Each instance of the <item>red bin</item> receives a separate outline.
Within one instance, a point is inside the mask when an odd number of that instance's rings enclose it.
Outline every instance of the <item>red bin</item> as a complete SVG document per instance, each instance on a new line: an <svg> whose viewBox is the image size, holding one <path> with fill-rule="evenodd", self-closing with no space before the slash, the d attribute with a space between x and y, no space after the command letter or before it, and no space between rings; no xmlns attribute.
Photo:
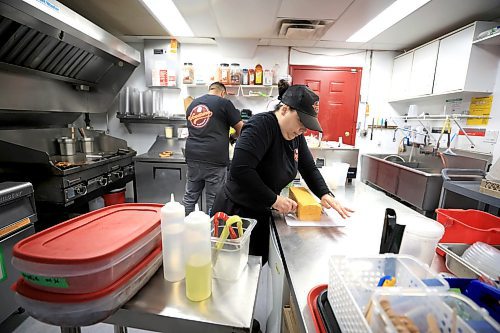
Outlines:
<svg viewBox="0 0 500 333"><path fill-rule="evenodd" d="M120 188L122 189L118 189L111 191L109 192L111 193L105 194L103 196L104 202L106 207L118 204L122 204L126 202L125 195L125 188Z"/></svg>
<svg viewBox="0 0 500 333"><path fill-rule="evenodd" d="M478 241L493 245L500 245L500 217L478 210L446 209L436 209L437 217L437 221L445 227L445 232L439 243L457 243L472 244Z"/></svg>

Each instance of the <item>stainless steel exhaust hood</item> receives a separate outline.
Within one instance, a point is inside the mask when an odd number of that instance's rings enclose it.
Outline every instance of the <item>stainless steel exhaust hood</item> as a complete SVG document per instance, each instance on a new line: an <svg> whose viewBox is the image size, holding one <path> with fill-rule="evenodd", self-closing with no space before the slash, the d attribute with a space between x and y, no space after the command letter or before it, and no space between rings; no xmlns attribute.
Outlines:
<svg viewBox="0 0 500 333"><path fill-rule="evenodd" d="M140 63L140 53L136 50L58 2L53 0L0 0L0 113L10 113L14 111L35 112L87 112L91 113L106 112L120 90L134 70Z"/></svg>

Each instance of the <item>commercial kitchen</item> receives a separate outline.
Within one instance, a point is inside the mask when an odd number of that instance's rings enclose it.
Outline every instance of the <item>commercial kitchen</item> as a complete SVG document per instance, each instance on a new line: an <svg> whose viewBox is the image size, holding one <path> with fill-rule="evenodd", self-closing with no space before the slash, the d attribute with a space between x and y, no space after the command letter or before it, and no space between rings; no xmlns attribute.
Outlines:
<svg viewBox="0 0 500 333"><path fill-rule="evenodd" d="M117 0L0 0L0 332L500 332L500 98L500 2L496 0L265 0L245 1ZM182 204L187 178L185 147L189 132L186 111L193 99L207 94L210 84L217 81L226 85L226 98L234 104L245 124L277 102L279 82L307 85L320 98L318 119L324 132L307 131L303 134L316 165L337 200L355 211L345 220L335 211L295 197L299 205L320 207L319 218L303 222L299 214L271 213L268 261L248 253L248 243L255 221L242 216L208 216L206 194L202 191L195 216L185 218ZM189 267L182 262L196 245L210 263L208 272L188 276ZM192 289L205 276L209 283L209 298L194 300ZM300 173L280 194L286 197L300 187L312 198ZM181 261L183 276L169 280L167 267ZM182 226L183 234L169 234L165 226ZM230 159L239 140L229 146Z"/></svg>

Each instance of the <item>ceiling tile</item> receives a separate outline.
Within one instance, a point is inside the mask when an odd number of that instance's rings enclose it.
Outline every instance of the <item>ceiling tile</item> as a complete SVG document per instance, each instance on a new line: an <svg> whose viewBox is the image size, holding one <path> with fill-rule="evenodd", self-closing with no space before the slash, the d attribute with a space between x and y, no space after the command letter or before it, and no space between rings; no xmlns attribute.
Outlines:
<svg viewBox="0 0 500 333"><path fill-rule="evenodd" d="M318 0L309 0L306 2L303 0L283 0L279 9L278 17L296 18L309 19L337 19L354 0L336 0L332 1Z"/></svg>
<svg viewBox="0 0 500 333"><path fill-rule="evenodd" d="M386 8L392 4L395 0L356 0L348 9L333 25L322 37L321 40L345 42L348 38L372 19Z"/></svg>
<svg viewBox="0 0 500 333"><path fill-rule="evenodd" d="M261 38L271 36L275 29L276 13L282 0L254 0L250 1L244 0L211 0L211 2L220 32L222 37L235 38Z"/></svg>
<svg viewBox="0 0 500 333"><path fill-rule="evenodd" d="M472 1L460 0L433 0L377 36L369 42L376 43L389 43L399 42L406 46L403 48L412 48L456 29L464 26L476 20L492 19L497 18L500 13L500 0L476 0Z"/></svg>
<svg viewBox="0 0 500 333"><path fill-rule="evenodd" d="M214 10L210 0L200 0L192 1L174 0L174 2L180 12L193 32L195 37L220 37L221 35L217 22Z"/></svg>
<svg viewBox="0 0 500 333"><path fill-rule="evenodd" d="M269 39L269 44L267 45L280 46L292 46L307 47L311 47L317 42L314 40L294 40L282 38L283 39Z"/></svg>

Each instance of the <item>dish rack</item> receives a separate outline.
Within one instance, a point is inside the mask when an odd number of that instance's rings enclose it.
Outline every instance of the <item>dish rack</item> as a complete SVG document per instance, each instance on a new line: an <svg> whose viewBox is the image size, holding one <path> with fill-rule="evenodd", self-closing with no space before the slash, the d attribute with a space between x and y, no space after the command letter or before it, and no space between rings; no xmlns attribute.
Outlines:
<svg viewBox="0 0 500 333"><path fill-rule="evenodd" d="M334 312L342 332L371 332L370 327L364 315L373 293L377 290L386 290L390 292L399 293L409 290L433 290L445 291L449 289L448 283L441 277L430 271L428 267L413 257L403 255L386 254L368 257L333 256L329 262L328 300ZM377 287L379 280L388 275L396 278L396 285L392 287Z"/></svg>

